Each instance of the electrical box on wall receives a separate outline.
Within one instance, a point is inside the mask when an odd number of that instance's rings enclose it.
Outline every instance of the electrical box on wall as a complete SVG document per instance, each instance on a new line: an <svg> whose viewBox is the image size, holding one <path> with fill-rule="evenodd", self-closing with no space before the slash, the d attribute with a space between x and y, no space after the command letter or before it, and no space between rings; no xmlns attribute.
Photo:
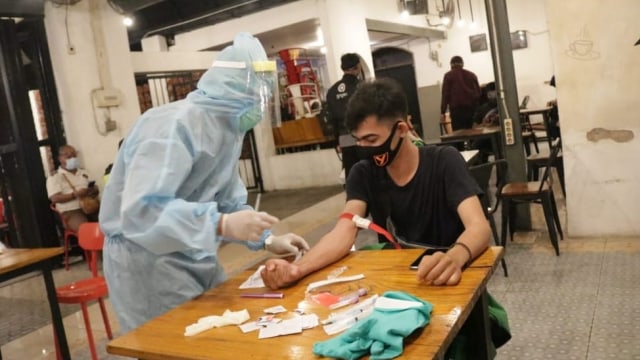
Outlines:
<svg viewBox="0 0 640 360"><path fill-rule="evenodd" d="M116 89L112 88L105 89L101 89L97 90L93 93L95 104L98 107L116 107L120 105L122 101L120 91Z"/></svg>

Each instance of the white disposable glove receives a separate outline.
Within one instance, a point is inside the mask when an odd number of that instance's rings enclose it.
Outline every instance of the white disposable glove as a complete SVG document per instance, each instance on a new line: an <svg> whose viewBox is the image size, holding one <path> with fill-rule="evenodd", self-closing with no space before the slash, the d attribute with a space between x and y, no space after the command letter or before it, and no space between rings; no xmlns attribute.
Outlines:
<svg viewBox="0 0 640 360"><path fill-rule="evenodd" d="M258 212L254 210L244 210L228 214L223 214L221 220L221 236L238 240L259 241L264 231L271 228L279 219L264 212Z"/></svg>
<svg viewBox="0 0 640 360"><path fill-rule="evenodd" d="M265 241L265 249L275 254L279 255L292 254L296 254L301 251L309 251L309 246L305 240L301 237L293 233L289 233L284 235L278 236L270 235Z"/></svg>

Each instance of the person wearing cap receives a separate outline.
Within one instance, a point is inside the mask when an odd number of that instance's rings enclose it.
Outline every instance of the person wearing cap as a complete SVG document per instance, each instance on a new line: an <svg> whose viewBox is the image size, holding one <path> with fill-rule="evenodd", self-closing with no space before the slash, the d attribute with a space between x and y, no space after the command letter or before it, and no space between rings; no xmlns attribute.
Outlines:
<svg viewBox="0 0 640 360"><path fill-rule="evenodd" d="M444 76L442 87L441 112L441 121L444 122L447 109L449 109L452 126L452 130L467 129L472 128L474 112L480 97L481 92L477 77L474 73L463 68L464 64L463 59L459 56L453 56L450 62L451 70L447 72Z"/></svg>
<svg viewBox="0 0 640 360"><path fill-rule="evenodd" d="M355 142L348 130L344 122L347 104L351 96L355 91L361 79L362 73L362 69L359 55L355 53L348 53L341 56L341 68L343 72L343 76L341 80L335 83L327 92L327 112L330 123L333 125L338 147L338 151L341 152L342 163L346 179L352 166L359 160L355 148Z"/></svg>
<svg viewBox="0 0 640 360"><path fill-rule="evenodd" d="M270 228L279 220L265 212L258 212L246 204L247 191L239 175L238 163L245 134L260 122L274 119L277 80L275 62L269 61L260 42L248 33L241 33L217 57L211 68L204 73L194 90L185 99L154 108L146 112L136 121L118 153L103 195L99 220L105 239L103 251L104 273L109 290L109 295L123 333L131 330L226 280L225 272L219 262L219 248L224 243L233 242L242 244L252 250L264 249L279 255L294 254L309 248L305 240L295 234L273 235Z"/></svg>

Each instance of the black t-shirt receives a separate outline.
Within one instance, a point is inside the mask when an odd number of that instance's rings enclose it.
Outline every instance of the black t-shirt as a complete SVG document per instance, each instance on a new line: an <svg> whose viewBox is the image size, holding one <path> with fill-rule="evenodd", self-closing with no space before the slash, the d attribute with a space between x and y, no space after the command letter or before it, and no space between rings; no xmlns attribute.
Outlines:
<svg viewBox="0 0 640 360"><path fill-rule="evenodd" d="M331 121L334 126L336 136L350 134L344 123L346 108L349 99L356 89L359 82L358 78L356 76L349 74L345 74L341 80L337 82L328 90L326 99L327 99L328 114Z"/></svg>
<svg viewBox="0 0 640 360"><path fill-rule="evenodd" d="M440 246L449 246L454 243L464 230L464 226L457 212L458 205L466 198L483 194L468 170L465 161L455 148L447 146L424 146L419 149L419 165L415 175L405 186L397 186L389 176L385 169L377 167L370 160L362 160L352 168L346 184L347 200L357 199L366 202L374 223L386 228L386 217L390 216L398 234L410 242ZM383 236L379 236L380 241L386 241Z"/></svg>

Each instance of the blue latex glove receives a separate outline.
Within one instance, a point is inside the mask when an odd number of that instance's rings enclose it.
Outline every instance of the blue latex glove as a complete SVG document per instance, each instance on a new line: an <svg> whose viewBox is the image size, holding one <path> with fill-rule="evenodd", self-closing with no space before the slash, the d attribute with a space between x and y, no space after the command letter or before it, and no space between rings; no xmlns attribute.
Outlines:
<svg viewBox="0 0 640 360"><path fill-rule="evenodd" d="M428 324L432 308L431 304L404 292L393 291L384 293L383 297L395 299L419 302L422 306L402 310L380 309L375 309L373 313L362 321L357 323L342 334L326 341L315 343L313 347L313 353L317 355L342 359L357 359L370 353L370 359L390 359L401 355L403 351L403 340L415 330Z"/></svg>

